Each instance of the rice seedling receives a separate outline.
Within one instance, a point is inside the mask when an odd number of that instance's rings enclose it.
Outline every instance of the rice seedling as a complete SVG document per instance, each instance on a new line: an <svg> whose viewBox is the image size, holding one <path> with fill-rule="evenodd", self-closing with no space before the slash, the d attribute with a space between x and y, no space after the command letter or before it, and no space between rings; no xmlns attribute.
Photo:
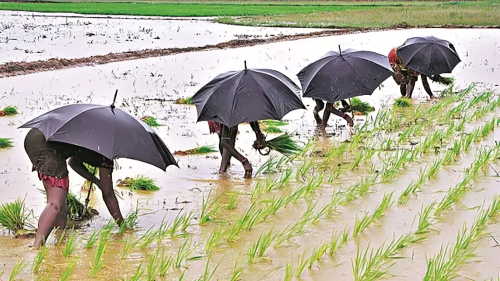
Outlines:
<svg viewBox="0 0 500 281"><path fill-rule="evenodd" d="M194 214L192 211L188 213L179 213L175 218L171 225L169 227L167 231L172 237L176 237L181 236L186 234L178 234L179 230L183 231L184 232L189 225L191 220L194 216Z"/></svg>
<svg viewBox="0 0 500 281"><path fill-rule="evenodd" d="M88 249L92 247L97 241L100 234L101 234L101 230L98 230L96 228L90 236L87 242L84 247L84 249Z"/></svg>
<svg viewBox="0 0 500 281"><path fill-rule="evenodd" d="M399 108L406 107L411 107L412 105L411 101L407 98L402 97L402 98L395 99L395 101L394 106L397 107L401 107Z"/></svg>
<svg viewBox="0 0 500 281"><path fill-rule="evenodd" d="M48 252L48 248L46 244L43 246L42 246L40 250L36 253L32 264L31 271L34 274L38 274L42 263L45 257Z"/></svg>
<svg viewBox="0 0 500 281"><path fill-rule="evenodd" d="M389 193L390 194L385 193L381 203L372 214L372 219L375 220L379 219L380 218L384 215L385 210L386 210L391 207L394 202L395 201L392 201L393 192Z"/></svg>
<svg viewBox="0 0 500 281"><path fill-rule="evenodd" d="M13 233L17 236L21 231L35 228L30 224L29 215L30 213L26 207L24 201L18 198L14 202L10 202L4 203L0 205L0 226L1 226Z"/></svg>
<svg viewBox="0 0 500 281"><path fill-rule="evenodd" d="M430 228L436 223L435 218L431 216L431 213L434 209L438 201L434 201L426 207L424 209L423 205L419 214L419 219L417 229L415 233L416 234L422 234L426 233L430 230L436 230L437 232L437 229Z"/></svg>
<svg viewBox="0 0 500 281"><path fill-rule="evenodd" d="M17 262L14 267L9 278L9 281L14 281L19 274L26 268L27 264L24 260L20 260L22 261Z"/></svg>
<svg viewBox="0 0 500 281"><path fill-rule="evenodd" d="M156 185L155 184L153 179L140 175L139 175L134 178L127 177L123 180L120 180L117 186L125 187L129 187L132 191L133 190L157 191L161 189Z"/></svg>
<svg viewBox="0 0 500 281"><path fill-rule="evenodd" d="M287 262L287 264L285 268L285 276L284 281L291 281L293 276L293 265L289 262ZM232 279L231 281L233 281Z"/></svg>
<svg viewBox="0 0 500 281"><path fill-rule="evenodd" d="M298 221L292 225L288 225L283 231L277 234L273 238L274 242L275 240L274 247L276 248L280 246L291 238L294 237L301 235L305 226L308 222L308 219L303 217Z"/></svg>
<svg viewBox="0 0 500 281"><path fill-rule="evenodd" d="M357 237L359 233L360 233L365 229L373 222L377 220L383 216L386 209L388 209L393 203L392 199L393 193L393 192L388 194L384 194L384 196L381 203L380 204L374 211L371 215L367 214L360 220L359 220L357 216L356 216L354 228L353 233L353 237Z"/></svg>
<svg viewBox="0 0 500 281"><path fill-rule="evenodd" d="M372 221L372 216L367 213L366 213L364 217L360 220L359 220L357 215L356 215L354 227L353 232L353 237L357 237L359 233L360 233L370 225Z"/></svg>
<svg viewBox="0 0 500 281"><path fill-rule="evenodd" d="M89 277L93 278L104 265L104 259L103 255L108 243L108 239L103 239L103 237L99 237L97 244L97 250L95 256L93 265L91 265L91 270L89 274Z"/></svg>
<svg viewBox="0 0 500 281"><path fill-rule="evenodd" d="M162 251L162 253L159 264L158 273L159 276L162 277L166 276L169 271L169 270L173 265L173 255L167 255L165 252L165 248L163 248Z"/></svg>
<svg viewBox="0 0 500 281"><path fill-rule="evenodd" d="M207 281L211 280L213 276L219 265L218 263L217 265L210 273L209 268L210 259L207 259L204 272L202 276L199 278L195 280L198 281Z"/></svg>
<svg viewBox="0 0 500 281"><path fill-rule="evenodd" d="M309 174L310 169L314 166L315 159L311 159L310 161L304 161L301 166L300 166L297 168L295 177L296 181L300 181L300 179L304 180L304 175Z"/></svg>
<svg viewBox="0 0 500 281"><path fill-rule="evenodd" d="M188 155L201 154L205 154L209 153L218 152L214 145L205 146L207 145L203 146L201 146L191 149L184 151L176 151L175 150L174 155Z"/></svg>
<svg viewBox="0 0 500 281"><path fill-rule="evenodd" d="M13 146L13 141L12 143L11 138L0 138L0 148L8 148Z"/></svg>
<svg viewBox="0 0 500 281"><path fill-rule="evenodd" d="M276 134L284 132L278 127L276 126L266 126L262 128L263 131L267 133Z"/></svg>
<svg viewBox="0 0 500 281"><path fill-rule="evenodd" d="M159 255L159 249L156 249L154 253L149 257L149 261L147 265L147 280L156 280L156 279L158 275L159 264L160 260L158 259Z"/></svg>
<svg viewBox="0 0 500 281"><path fill-rule="evenodd" d="M373 250L369 251L369 244L367 248L363 254L358 246L356 258L352 262L354 277L354 281L369 280L375 280L379 279L388 274L388 270L391 265L390 262L382 258L383 244L374 254Z"/></svg>
<svg viewBox="0 0 500 281"><path fill-rule="evenodd" d="M192 250L190 249L191 245L191 241L189 240L187 241L186 241L179 247L176 255L174 259L173 260L173 268L180 268L182 263L183 262L187 260L189 255L192 253Z"/></svg>
<svg viewBox="0 0 500 281"><path fill-rule="evenodd" d="M192 97L188 97L184 98L178 98L176 101L177 105L178 104L193 105L194 104L192 100Z"/></svg>
<svg viewBox="0 0 500 281"><path fill-rule="evenodd" d="M289 197L284 195L284 196L279 197L277 200L275 196L273 196L273 197L265 212L268 215L273 215L283 206L287 204L290 199Z"/></svg>
<svg viewBox="0 0 500 281"><path fill-rule="evenodd" d="M68 268L62 273L60 278L59 281L64 281L69 280L69 278L71 275L75 267L79 260L79 258L75 258L70 264Z"/></svg>
<svg viewBox="0 0 500 281"><path fill-rule="evenodd" d="M405 190L401 193L398 199L398 204L405 204L407 201L410 193L415 194L417 190L419 187L418 183L416 180L412 180Z"/></svg>
<svg viewBox="0 0 500 281"><path fill-rule="evenodd" d="M137 242L140 248L143 249L147 248L149 246L153 243L159 240L166 235L166 234L168 230L168 226L167 225L162 223L159 228L155 231L153 231L153 227L152 227L143 235L141 237Z"/></svg>
<svg viewBox="0 0 500 281"><path fill-rule="evenodd" d="M248 259L248 263L251 264L255 263L258 260L264 256L266 252L273 240L272 233L272 228L268 233L264 234L265 233L261 234L257 241L249 247L248 254L249 255Z"/></svg>
<svg viewBox="0 0 500 281"><path fill-rule="evenodd" d="M340 196L337 196L333 201L327 204L322 208L315 214L314 214L311 222L312 224L316 223L323 217L327 217L331 214L335 212L339 202L341 198ZM339 194L337 193L336 193L334 194Z"/></svg>
<svg viewBox="0 0 500 281"><path fill-rule="evenodd" d="M227 210L234 210L236 207L238 203L238 193L234 192L230 192L226 193L226 202L225 206Z"/></svg>
<svg viewBox="0 0 500 281"><path fill-rule="evenodd" d="M139 281L143 274L144 274L144 270L142 270L142 267L143 263L141 262L137 268L135 274L131 277L130 281Z"/></svg>
<svg viewBox="0 0 500 281"><path fill-rule="evenodd" d="M205 247L205 251L207 254L211 252L215 247L217 247L222 240L223 236L223 231L220 229L222 228L215 228L209 236L209 237L207 240Z"/></svg>
<svg viewBox="0 0 500 281"><path fill-rule="evenodd" d="M328 245L327 254L331 256L335 255L347 242L348 240L348 234L347 225L344 230L341 234L336 234L335 230L334 232L333 230L332 235L330 241Z"/></svg>
<svg viewBox="0 0 500 281"><path fill-rule="evenodd" d="M314 248L313 252L312 252L311 256L308 260L309 264L309 268L313 268L312 267L316 261L319 261L324 254L325 254L329 247L329 243L324 243L319 246Z"/></svg>
<svg viewBox="0 0 500 281"><path fill-rule="evenodd" d="M202 205L202 209L199 221L199 225L202 225L211 220L213 220L215 216L222 207L223 205L219 202L217 197L210 199L209 198L211 194L210 192L207 197L203 197Z"/></svg>
<svg viewBox="0 0 500 281"><path fill-rule="evenodd" d="M237 258L239 259L235 262L231 272L232 274L231 280L229 281L235 281L240 280L240 277L243 272L244 268L244 267L240 262L240 258Z"/></svg>
<svg viewBox="0 0 500 281"><path fill-rule="evenodd" d="M68 237L66 241L66 244L62 252L62 256L64 257L68 257L71 255L78 245L80 241L79 236L79 234L72 229L71 233Z"/></svg>
<svg viewBox="0 0 500 281"><path fill-rule="evenodd" d="M285 186L289 185L292 173L293 173L293 170L291 169L286 169L282 174L279 180L278 181L277 185L277 189L283 189Z"/></svg>
<svg viewBox="0 0 500 281"><path fill-rule="evenodd" d="M443 161L445 160L442 158L440 158L434 161L434 162L430 167L427 173L427 179L429 180L436 176L442 169Z"/></svg>
<svg viewBox="0 0 500 281"><path fill-rule="evenodd" d="M0 115L0 116L5 115L5 116L9 116L18 114L17 108L12 106L8 106L6 107L0 111L0 113L3 113L1 114Z"/></svg>
<svg viewBox="0 0 500 281"><path fill-rule="evenodd" d="M309 263L309 259L306 259L305 256L305 249L303 254L299 256L297 268L296 275L296 277L300 278L300 276L304 270L305 270Z"/></svg>
<svg viewBox="0 0 500 281"><path fill-rule="evenodd" d="M437 215L441 214L444 211L450 208L453 204L454 203L465 197L467 190L458 186L457 187L449 189L446 194L440 202L437 207L434 214Z"/></svg>
<svg viewBox="0 0 500 281"><path fill-rule="evenodd" d="M133 237L131 236L125 240L123 248L121 254L121 258L126 258L130 250L136 246L138 242L139 241L133 241Z"/></svg>
<svg viewBox="0 0 500 281"><path fill-rule="evenodd" d="M344 142L345 143L342 143L338 146L332 146L328 151L326 155L326 157L328 160L342 157L347 150L348 146L348 144Z"/></svg>
<svg viewBox="0 0 500 281"><path fill-rule="evenodd" d="M425 275L423 279L424 281L445 280L451 280L459 276L452 272L448 267L449 265L445 262L446 254L448 251L448 247L445 248L441 247L440 252L433 258L427 260L427 270Z"/></svg>
<svg viewBox="0 0 500 281"><path fill-rule="evenodd" d="M121 235L123 234L126 229L133 229L133 228L136 223L138 219L138 214L139 210L137 207L136 209L130 212L124 220L122 224L119 229L118 234Z"/></svg>
<svg viewBox="0 0 500 281"><path fill-rule="evenodd" d="M148 125L148 126L152 127L156 127L163 126L157 122L157 119L151 116L145 116L141 118L141 122L142 121Z"/></svg>

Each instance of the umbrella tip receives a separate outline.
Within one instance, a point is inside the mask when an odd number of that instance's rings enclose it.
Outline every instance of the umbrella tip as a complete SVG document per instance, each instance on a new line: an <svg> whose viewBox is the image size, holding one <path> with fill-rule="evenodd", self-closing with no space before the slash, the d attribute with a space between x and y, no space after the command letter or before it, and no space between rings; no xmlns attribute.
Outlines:
<svg viewBox="0 0 500 281"><path fill-rule="evenodd" d="M341 49L340 45L338 45L339 51L340 56L341 54Z"/></svg>
<svg viewBox="0 0 500 281"><path fill-rule="evenodd" d="M115 108L115 103L118 91L118 89L116 89L114 96L113 103L111 104L111 108Z"/></svg>
<svg viewBox="0 0 500 281"><path fill-rule="evenodd" d="M247 64L245 59L244 62L244 69L247 70Z"/></svg>

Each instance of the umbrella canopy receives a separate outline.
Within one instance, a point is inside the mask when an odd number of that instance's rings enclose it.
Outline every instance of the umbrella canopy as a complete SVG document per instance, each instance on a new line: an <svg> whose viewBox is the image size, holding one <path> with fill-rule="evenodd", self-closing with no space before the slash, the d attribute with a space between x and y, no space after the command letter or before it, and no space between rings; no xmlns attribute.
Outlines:
<svg viewBox="0 0 500 281"><path fill-rule="evenodd" d="M19 128L36 128L43 133L47 141L58 141L86 148L96 152L110 159L127 158L147 163L164 170L170 165L178 166L176 161L164 143L151 127L137 118L113 106L108 106L89 104L74 104L54 109L24 124Z"/></svg>
<svg viewBox="0 0 500 281"><path fill-rule="evenodd" d="M363 51L352 49L338 52L330 51L321 58L302 69L297 75L302 86L303 96L316 99L320 99L331 103L348 98L365 95L371 95L376 88L385 80L393 74L392 69L386 56L369 51Z"/></svg>
<svg viewBox="0 0 500 281"><path fill-rule="evenodd" d="M457 64L461 62L461 61L453 45L449 42L432 36L426 37L414 37L407 40L405 42L402 46L397 49L397 54L403 61L406 68L413 70L428 76L436 75L444 73L451 73Z"/></svg>
<svg viewBox="0 0 500 281"><path fill-rule="evenodd" d="M306 109L300 98L300 90L296 84L283 74L277 71L268 69L245 69L246 70L238 71L232 71L220 74L202 88L193 96L192 101L196 105L198 116L197 121L212 121L220 123L230 127L246 122L270 119L276 120L280 120L289 112L296 109Z"/></svg>

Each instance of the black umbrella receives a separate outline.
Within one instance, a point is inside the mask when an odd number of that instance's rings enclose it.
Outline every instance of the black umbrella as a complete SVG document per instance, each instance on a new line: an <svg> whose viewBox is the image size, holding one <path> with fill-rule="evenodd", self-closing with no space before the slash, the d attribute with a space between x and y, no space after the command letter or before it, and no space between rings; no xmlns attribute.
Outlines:
<svg viewBox="0 0 500 281"><path fill-rule="evenodd" d="M331 51L318 60L310 64L301 70L297 75L302 85L303 97L318 99L333 103L337 101L353 97L365 95L371 95L376 88L385 80L393 74L393 72L387 57L380 54L369 51L363 51L352 49L341 51L339 45L339 53Z"/></svg>
<svg viewBox="0 0 500 281"><path fill-rule="evenodd" d="M114 105L108 106L89 104L73 104L52 110L24 124L19 128L36 128L43 133L47 141L55 141L67 143L83 147L96 152L110 159L127 158L151 164L165 171L169 165L179 166L173 156L164 143L152 128L137 118L121 110L114 107Z"/></svg>
<svg viewBox="0 0 500 281"><path fill-rule="evenodd" d="M427 76L431 76L446 73L451 73L455 66L461 61L453 45L449 42L432 36L427 37L414 37L407 40L405 42L402 46L397 49L398 56L403 60L405 67L423 74Z"/></svg>
<svg viewBox="0 0 500 281"><path fill-rule="evenodd" d="M197 121L214 121L225 125L231 127L242 123L269 119L280 120L289 112L296 109L306 109L300 98L300 90L296 84L283 74L277 71L268 69L247 69L245 61L245 70L239 71L232 71L220 74L202 88L193 96L192 101L197 106L198 117Z"/></svg>

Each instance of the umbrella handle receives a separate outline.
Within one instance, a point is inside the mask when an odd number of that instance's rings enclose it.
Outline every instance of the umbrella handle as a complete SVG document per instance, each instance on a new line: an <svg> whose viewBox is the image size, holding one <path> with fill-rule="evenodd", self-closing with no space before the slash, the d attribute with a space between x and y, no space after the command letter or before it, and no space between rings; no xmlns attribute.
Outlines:
<svg viewBox="0 0 500 281"><path fill-rule="evenodd" d="M89 188L89 193L88 191L87 197L85 201L85 205L82 213L80 216L83 220L83 218L86 213L88 206L90 199L89 201L91 190L92 190L93 182L91 181ZM94 175L96 170L96 168L95 166L92 174L93 175Z"/></svg>
<svg viewBox="0 0 500 281"><path fill-rule="evenodd" d="M113 102L111 106L111 108L115 108L115 102L117 97L118 89L116 89L114 96Z"/></svg>

